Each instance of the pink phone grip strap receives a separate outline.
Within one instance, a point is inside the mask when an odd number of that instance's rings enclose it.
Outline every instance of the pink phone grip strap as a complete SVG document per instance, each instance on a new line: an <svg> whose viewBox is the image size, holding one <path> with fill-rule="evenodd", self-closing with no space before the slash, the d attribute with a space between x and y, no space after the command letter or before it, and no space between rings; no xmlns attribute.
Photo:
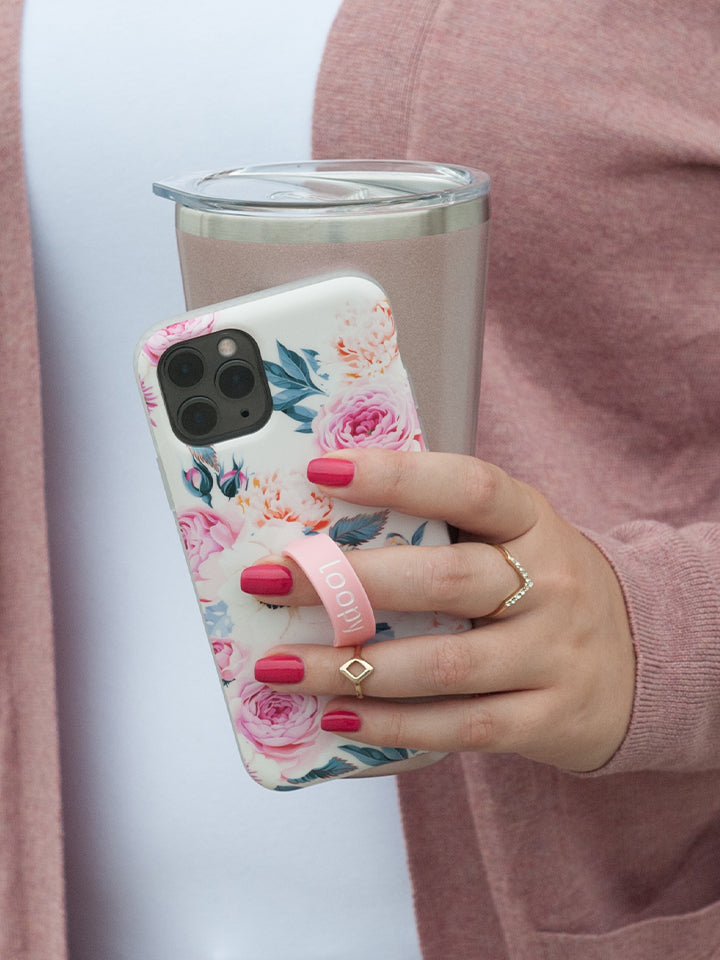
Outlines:
<svg viewBox="0 0 720 960"><path fill-rule="evenodd" d="M324 533L300 537L287 544L282 553L295 561L307 576L318 594L330 618L334 631L334 647L360 645L373 638L376 632L375 619L371 604L359 579L343 552L331 538Z"/></svg>

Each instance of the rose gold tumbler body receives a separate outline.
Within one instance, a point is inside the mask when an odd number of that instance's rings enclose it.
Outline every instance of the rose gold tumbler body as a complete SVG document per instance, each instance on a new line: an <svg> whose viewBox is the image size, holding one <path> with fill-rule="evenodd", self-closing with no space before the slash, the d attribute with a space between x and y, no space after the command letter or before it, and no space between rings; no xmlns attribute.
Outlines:
<svg viewBox="0 0 720 960"><path fill-rule="evenodd" d="M489 178L481 172L455 166L404 161L340 160L264 165L193 176L154 184L155 192L175 201L178 246L187 307L193 309L284 283L336 271L361 272L373 277L386 291L394 312L400 350L410 375L430 450L474 453L482 347L489 219Z"/></svg>

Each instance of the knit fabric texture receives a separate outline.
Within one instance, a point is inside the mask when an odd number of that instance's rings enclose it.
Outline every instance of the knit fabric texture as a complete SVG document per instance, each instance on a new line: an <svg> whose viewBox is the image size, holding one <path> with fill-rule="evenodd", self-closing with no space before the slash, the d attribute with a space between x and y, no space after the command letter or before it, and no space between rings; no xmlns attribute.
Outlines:
<svg viewBox="0 0 720 960"><path fill-rule="evenodd" d="M0 473L0 510L3 516L0 543L0 959L5 960L62 960L65 956L64 904L60 812L60 787L51 606L44 494L40 381L31 252L22 155L19 83L19 52L22 17L22 0L0 0L0 275L0 333L3 367L0 377L0 453L4 467Z"/></svg>
<svg viewBox="0 0 720 960"><path fill-rule="evenodd" d="M395 157L463 163L486 170L492 178L492 235L477 454L541 489L560 513L580 527L610 559L625 592L639 665L631 729L619 751L602 770L580 777L513 756L464 754L399 779L421 940L426 958L625 960L709 958L720 955L720 379L720 24L717 6L702 0L618 0L563 2L559 0L346 0L331 31L317 88L313 146L316 157Z"/></svg>

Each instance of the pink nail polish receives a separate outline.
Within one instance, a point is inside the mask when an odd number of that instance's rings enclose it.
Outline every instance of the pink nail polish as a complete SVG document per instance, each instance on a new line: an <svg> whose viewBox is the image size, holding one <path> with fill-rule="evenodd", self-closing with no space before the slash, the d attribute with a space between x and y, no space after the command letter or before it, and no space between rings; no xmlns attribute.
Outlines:
<svg viewBox="0 0 720 960"><path fill-rule="evenodd" d="M361 726L361 720L359 716L351 711L337 710L325 712L321 720L321 728L327 732L356 732L360 730Z"/></svg>
<svg viewBox="0 0 720 960"><path fill-rule="evenodd" d="M353 461L332 457L325 457L311 460L307 468L307 477L310 482L330 486L347 486L354 478L355 466Z"/></svg>
<svg viewBox="0 0 720 960"><path fill-rule="evenodd" d="M244 593L263 596L276 596L287 595L293 588L293 579L291 571L287 568L278 564L260 564L246 568L241 574L240 585Z"/></svg>
<svg viewBox="0 0 720 960"><path fill-rule="evenodd" d="M259 659L255 664L254 672L257 682L272 684L291 684L300 682L304 676L304 664L300 658L289 655L273 655Z"/></svg>

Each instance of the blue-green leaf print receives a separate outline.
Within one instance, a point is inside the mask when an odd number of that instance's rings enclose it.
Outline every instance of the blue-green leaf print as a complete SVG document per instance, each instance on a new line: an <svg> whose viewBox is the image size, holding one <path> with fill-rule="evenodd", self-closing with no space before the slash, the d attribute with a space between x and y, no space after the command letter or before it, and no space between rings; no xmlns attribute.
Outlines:
<svg viewBox="0 0 720 960"><path fill-rule="evenodd" d="M220 469L217 475L217 480L218 486L224 496L229 499L234 499L242 490L247 490L249 481L249 475L245 472L243 459L238 463L233 455L232 463L232 467L226 470Z"/></svg>
<svg viewBox="0 0 720 960"><path fill-rule="evenodd" d="M310 372L307 362L297 353L276 340L280 362L287 375L299 383L312 384Z"/></svg>
<svg viewBox="0 0 720 960"><path fill-rule="evenodd" d="M218 469L217 455L214 446L208 446L188 447L194 460L205 464L212 469Z"/></svg>
<svg viewBox="0 0 720 960"><path fill-rule="evenodd" d="M233 629L233 623L228 613L228 609L227 604L223 601L219 601L214 604L205 606L203 612L205 622L208 635L212 637L231 637Z"/></svg>
<svg viewBox="0 0 720 960"><path fill-rule="evenodd" d="M376 766L405 760L414 755L418 752L401 748L379 748L350 745L346 745L341 749L367 765Z"/></svg>
<svg viewBox="0 0 720 960"><path fill-rule="evenodd" d="M344 759L339 757L333 757L329 762L322 767L314 769L304 776L300 778L289 778L287 783L294 784L306 784L320 780L332 779L352 772L358 768L355 765Z"/></svg>
<svg viewBox="0 0 720 960"><path fill-rule="evenodd" d="M213 478L207 466L200 460L193 456L193 466L188 470L183 472L183 481L187 490L194 496L198 497L209 506L213 505L212 504L211 492L213 488Z"/></svg>
<svg viewBox="0 0 720 960"><path fill-rule="evenodd" d="M264 360L264 367L269 382L278 389L273 396L273 409L285 413L299 424L295 432L312 433L311 424L317 414L315 410L301 403L314 395L325 396L325 391L313 379L312 372L322 379L326 379L319 371L319 362L315 351L303 350L301 354L276 341L280 363Z"/></svg>
<svg viewBox="0 0 720 960"><path fill-rule="evenodd" d="M273 406L275 410L282 411L286 411L294 407L300 401L316 393L313 389L307 387L305 388L295 388L282 390L273 396Z"/></svg>
<svg viewBox="0 0 720 960"><path fill-rule="evenodd" d="M280 364L269 361L264 361L264 366L269 381L275 386L282 390L309 391L313 393L324 394L324 390L314 382L307 362L299 354L277 341L277 345Z"/></svg>
<svg viewBox="0 0 720 960"><path fill-rule="evenodd" d="M422 541L427 523L425 520L415 531L412 536L411 541L412 546L419 545Z"/></svg>
<svg viewBox="0 0 720 960"><path fill-rule="evenodd" d="M302 349L301 352L307 361L313 372L317 374L322 379L327 379L327 374L320 373L320 364L318 358L318 350Z"/></svg>
<svg viewBox="0 0 720 960"><path fill-rule="evenodd" d="M330 537L340 546L354 547L370 541L377 537L382 530L389 516L389 511L385 510L372 514L359 514L354 516L341 518L333 524L328 532Z"/></svg>
<svg viewBox="0 0 720 960"><path fill-rule="evenodd" d="M427 520L417 528L412 535L410 541L403 535L398 532L388 532L385 537L387 545L401 545L403 544L416 546L422 543L427 524Z"/></svg>
<svg viewBox="0 0 720 960"><path fill-rule="evenodd" d="M316 416L317 412L308 407L296 405L285 408L284 412L293 419L309 426Z"/></svg>

